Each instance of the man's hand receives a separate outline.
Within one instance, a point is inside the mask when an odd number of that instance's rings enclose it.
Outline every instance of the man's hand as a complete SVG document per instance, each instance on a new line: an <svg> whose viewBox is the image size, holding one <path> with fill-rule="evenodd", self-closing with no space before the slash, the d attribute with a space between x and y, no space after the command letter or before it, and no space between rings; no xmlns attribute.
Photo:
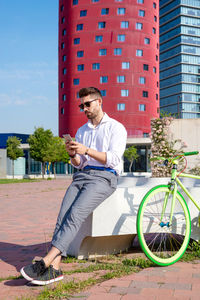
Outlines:
<svg viewBox="0 0 200 300"><path fill-rule="evenodd" d="M72 145L73 141L67 141L65 142L66 146L66 149L68 153L70 156L74 156L77 152L72 148Z"/></svg>
<svg viewBox="0 0 200 300"><path fill-rule="evenodd" d="M79 155L84 155L87 149L88 148L84 145L75 141L71 141L70 144L70 149L74 151L74 153L81 154Z"/></svg>

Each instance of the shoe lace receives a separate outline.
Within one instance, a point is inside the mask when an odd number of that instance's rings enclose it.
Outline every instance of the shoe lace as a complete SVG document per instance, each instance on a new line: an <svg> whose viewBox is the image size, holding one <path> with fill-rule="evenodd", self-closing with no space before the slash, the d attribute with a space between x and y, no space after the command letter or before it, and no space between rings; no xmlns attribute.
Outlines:
<svg viewBox="0 0 200 300"><path fill-rule="evenodd" d="M43 260L39 260L41 261L36 261L34 265L33 264L33 269L35 273L36 271L37 275L41 275L45 272L46 268L45 264Z"/></svg>

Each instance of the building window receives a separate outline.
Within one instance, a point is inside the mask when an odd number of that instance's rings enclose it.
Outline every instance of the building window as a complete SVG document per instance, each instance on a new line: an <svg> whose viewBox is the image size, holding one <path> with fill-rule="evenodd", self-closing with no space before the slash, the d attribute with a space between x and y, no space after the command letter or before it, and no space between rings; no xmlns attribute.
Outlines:
<svg viewBox="0 0 200 300"><path fill-rule="evenodd" d="M64 82L61 82L61 88L64 88Z"/></svg>
<svg viewBox="0 0 200 300"><path fill-rule="evenodd" d="M76 44L80 44L80 38L74 38L74 42L75 46Z"/></svg>
<svg viewBox="0 0 200 300"><path fill-rule="evenodd" d="M64 9L64 5L61 5L60 10L61 11L65 10Z"/></svg>
<svg viewBox="0 0 200 300"><path fill-rule="evenodd" d="M115 0L115 2L123 2L123 0Z"/></svg>
<svg viewBox="0 0 200 300"><path fill-rule="evenodd" d="M63 116L64 112L64 108L61 108L61 113Z"/></svg>
<svg viewBox="0 0 200 300"><path fill-rule="evenodd" d="M99 70L100 68L100 63L93 63L92 65L92 69L95 70Z"/></svg>
<svg viewBox="0 0 200 300"><path fill-rule="evenodd" d="M129 69L130 67L130 62L122 62L122 69Z"/></svg>
<svg viewBox="0 0 200 300"><path fill-rule="evenodd" d="M65 42L61 43L61 49L64 49L65 47L65 43L63 43Z"/></svg>
<svg viewBox="0 0 200 300"><path fill-rule="evenodd" d="M145 77L139 77L139 83L141 84L145 84L146 80Z"/></svg>
<svg viewBox="0 0 200 300"><path fill-rule="evenodd" d="M143 91L143 97L148 98L148 91Z"/></svg>
<svg viewBox="0 0 200 300"><path fill-rule="evenodd" d="M101 76L100 79L100 83L107 83L108 81L108 76Z"/></svg>
<svg viewBox="0 0 200 300"><path fill-rule="evenodd" d="M83 24L77 24L76 30L79 31L83 30Z"/></svg>
<svg viewBox="0 0 200 300"><path fill-rule="evenodd" d="M123 103L118 103L117 106L117 110L120 111L125 111L125 104Z"/></svg>
<svg viewBox="0 0 200 300"><path fill-rule="evenodd" d="M146 105L144 104L139 104L139 111L146 111Z"/></svg>
<svg viewBox="0 0 200 300"><path fill-rule="evenodd" d="M99 36L95 36L95 42L102 42L103 40L103 36L101 35L97 35Z"/></svg>
<svg viewBox="0 0 200 300"><path fill-rule="evenodd" d="M114 55L122 55L122 49L120 48L115 48L114 51Z"/></svg>
<svg viewBox="0 0 200 300"><path fill-rule="evenodd" d="M106 96L106 90L101 90L101 94L102 96Z"/></svg>
<svg viewBox="0 0 200 300"><path fill-rule="evenodd" d="M120 83L124 83L125 81L125 76L124 75L121 75L117 76L117 82Z"/></svg>
<svg viewBox="0 0 200 300"><path fill-rule="evenodd" d="M148 71L149 69L149 65L147 64L143 64L143 70Z"/></svg>
<svg viewBox="0 0 200 300"><path fill-rule="evenodd" d="M127 21L121 21L121 28L125 29L123 28L129 28L129 22Z"/></svg>
<svg viewBox="0 0 200 300"><path fill-rule="evenodd" d="M153 27L152 30L153 34L156 34L156 28Z"/></svg>
<svg viewBox="0 0 200 300"><path fill-rule="evenodd" d="M77 99L81 98L79 96L79 90L76 94Z"/></svg>
<svg viewBox="0 0 200 300"><path fill-rule="evenodd" d="M157 9L156 8L156 4L157 3L153 2L153 8Z"/></svg>
<svg viewBox="0 0 200 300"><path fill-rule="evenodd" d="M125 34L118 34L117 39L118 42L124 42L125 40Z"/></svg>
<svg viewBox="0 0 200 300"><path fill-rule="evenodd" d="M99 0L92 0L93 3L99 2Z"/></svg>
<svg viewBox="0 0 200 300"><path fill-rule="evenodd" d="M99 56L106 56L107 54L107 49L99 49Z"/></svg>
<svg viewBox="0 0 200 300"><path fill-rule="evenodd" d="M158 100L158 94L156 94L156 100Z"/></svg>
<svg viewBox="0 0 200 300"><path fill-rule="evenodd" d="M78 51L77 52L77 57L83 57L84 55L84 51L82 50Z"/></svg>
<svg viewBox="0 0 200 300"><path fill-rule="evenodd" d="M77 65L77 70L80 71L84 71L84 64L79 64L81 65Z"/></svg>
<svg viewBox="0 0 200 300"><path fill-rule="evenodd" d="M158 61L158 55L156 55L156 61Z"/></svg>
<svg viewBox="0 0 200 300"><path fill-rule="evenodd" d="M63 17L61 21L62 24L65 23L65 17Z"/></svg>
<svg viewBox="0 0 200 300"><path fill-rule="evenodd" d="M136 52L136 56L143 56L143 50L137 49Z"/></svg>
<svg viewBox="0 0 200 300"><path fill-rule="evenodd" d="M73 85L79 85L80 79L78 78L74 78L73 81Z"/></svg>
<svg viewBox="0 0 200 300"><path fill-rule="evenodd" d="M141 30L142 30L143 26L143 24L138 22L136 24L136 29Z"/></svg>
<svg viewBox="0 0 200 300"><path fill-rule="evenodd" d="M73 0L73 5L78 5L78 0Z"/></svg>
<svg viewBox="0 0 200 300"><path fill-rule="evenodd" d="M143 17L145 17L145 11L143 10L139 10L138 12L138 16Z"/></svg>
<svg viewBox="0 0 200 300"><path fill-rule="evenodd" d="M154 21L157 22L157 16L154 16Z"/></svg>
<svg viewBox="0 0 200 300"><path fill-rule="evenodd" d="M117 14L120 15L125 15L125 13L126 9L124 8L118 8L117 10Z"/></svg>
<svg viewBox="0 0 200 300"><path fill-rule="evenodd" d="M129 95L129 90L128 89L124 89L122 90L121 91L121 97L128 97Z"/></svg>
<svg viewBox="0 0 200 300"><path fill-rule="evenodd" d="M87 15L87 10L81 10L80 13L80 17L88 16Z"/></svg>
<svg viewBox="0 0 200 300"><path fill-rule="evenodd" d="M108 15L109 13L109 8L102 8L101 13L101 15Z"/></svg>
<svg viewBox="0 0 200 300"><path fill-rule="evenodd" d="M63 68L63 75L66 75L67 71L67 69L65 68Z"/></svg>
<svg viewBox="0 0 200 300"><path fill-rule="evenodd" d="M144 0L137 0L138 5L139 4L143 4L144 2Z"/></svg>
<svg viewBox="0 0 200 300"><path fill-rule="evenodd" d="M156 67L153 67L153 72L156 73Z"/></svg>
<svg viewBox="0 0 200 300"><path fill-rule="evenodd" d="M106 22L98 22L98 29L102 29L106 27Z"/></svg>
<svg viewBox="0 0 200 300"><path fill-rule="evenodd" d="M62 100L65 101L66 101L66 94L63 94L62 96Z"/></svg>
<svg viewBox="0 0 200 300"><path fill-rule="evenodd" d="M63 29L62 34L64 37L66 34L66 29Z"/></svg>
<svg viewBox="0 0 200 300"><path fill-rule="evenodd" d="M150 38L145 38L144 41L145 44L150 44Z"/></svg>
<svg viewBox="0 0 200 300"><path fill-rule="evenodd" d="M63 55L62 60L64 63L66 60L66 55Z"/></svg>

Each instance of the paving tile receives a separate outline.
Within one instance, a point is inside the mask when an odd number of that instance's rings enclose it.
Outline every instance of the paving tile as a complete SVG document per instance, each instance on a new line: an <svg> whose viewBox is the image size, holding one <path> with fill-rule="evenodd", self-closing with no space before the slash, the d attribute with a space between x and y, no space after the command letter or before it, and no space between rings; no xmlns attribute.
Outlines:
<svg viewBox="0 0 200 300"><path fill-rule="evenodd" d="M176 282L174 283L166 283L160 286L161 289L171 289L176 290L174 289L179 290L191 290L192 288L192 287L191 283L185 284L187 283L180 283Z"/></svg>
<svg viewBox="0 0 200 300"><path fill-rule="evenodd" d="M144 282L140 281L139 282L137 281L132 281L132 284L131 282L130 287L138 288L142 289L143 288L159 288L160 284L159 283L147 281L148 282L142 281Z"/></svg>
<svg viewBox="0 0 200 300"><path fill-rule="evenodd" d="M151 300L155 300L155 296L150 295L147 297L146 295L144 296L137 294L138 295L130 294L128 295L126 295L122 296L121 300L148 300L146 299ZM169 300L168 298L167 300Z"/></svg>
<svg viewBox="0 0 200 300"><path fill-rule="evenodd" d="M169 289L161 289L149 288L145 288L141 290L140 294L147 297L148 300L148 296L152 296L152 295L156 297L157 298L164 297L162 296L167 297L168 297L168 300L169 298L170 300L173 295L174 291Z"/></svg>
<svg viewBox="0 0 200 300"><path fill-rule="evenodd" d="M88 297L87 300L121 300L121 295L115 294L109 294L107 293L102 295L102 293L98 294L93 294Z"/></svg>
<svg viewBox="0 0 200 300"><path fill-rule="evenodd" d="M112 287L109 292L110 293L118 294L122 295L129 294L139 294L141 290L140 288L130 287L127 288L123 287Z"/></svg>

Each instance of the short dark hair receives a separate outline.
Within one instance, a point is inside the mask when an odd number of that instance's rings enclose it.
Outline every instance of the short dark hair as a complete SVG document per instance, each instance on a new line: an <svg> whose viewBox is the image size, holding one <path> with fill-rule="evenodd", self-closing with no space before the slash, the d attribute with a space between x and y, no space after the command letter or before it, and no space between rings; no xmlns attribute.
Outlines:
<svg viewBox="0 0 200 300"><path fill-rule="evenodd" d="M86 87L88 88L84 88L80 89L79 93L79 97L81 98L85 97L89 95L96 95L98 97L102 98L102 96L100 90L94 87Z"/></svg>

